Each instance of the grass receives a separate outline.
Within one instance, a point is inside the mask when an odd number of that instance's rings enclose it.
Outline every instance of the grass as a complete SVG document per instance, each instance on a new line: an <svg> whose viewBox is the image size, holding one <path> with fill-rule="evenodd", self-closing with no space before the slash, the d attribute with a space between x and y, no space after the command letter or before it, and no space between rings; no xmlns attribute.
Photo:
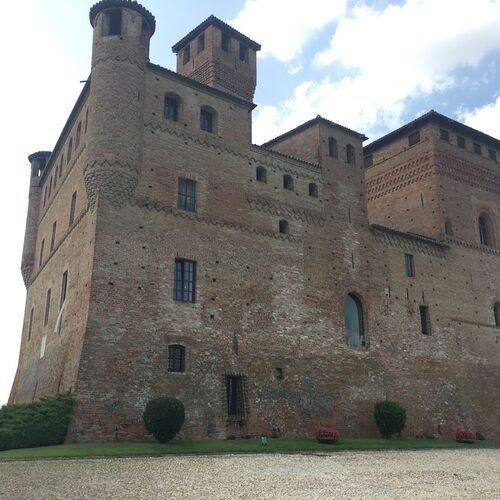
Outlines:
<svg viewBox="0 0 500 500"><path fill-rule="evenodd" d="M260 439L251 439L221 440L181 440L166 444L143 442L83 443L0 451L0 460L24 459L64 458L109 457L140 456L157 456L175 454L245 453L302 452L332 452L362 450L395 450L495 448L500 450L500 441L478 441L474 444L464 444L446 440L437 439L433 440L421 439L394 439L388 440L372 438L343 438L335 445L320 444L311 438L287 438L269 439L268 445L264 448L260 443Z"/></svg>

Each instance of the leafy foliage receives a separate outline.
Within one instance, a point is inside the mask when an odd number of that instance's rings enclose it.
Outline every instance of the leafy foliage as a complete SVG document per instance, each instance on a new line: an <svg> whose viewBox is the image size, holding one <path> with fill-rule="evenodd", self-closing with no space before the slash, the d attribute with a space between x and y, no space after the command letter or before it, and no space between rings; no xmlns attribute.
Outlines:
<svg viewBox="0 0 500 500"><path fill-rule="evenodd" d="M44 446L64 443L69 422L72 415L75 401L73 395L69 393L59 394L45 397L34 403L5 405L0 410L0 450Z"/></svg>
<svg viewBox="0 0 500 500"><path fill-rule="evenodd" d="M147 405L143 415L145 426L148 432L152 433L155 438L161 443L166 443L175 437L181 428L185 420L185 412L183 403L179 399L165 397L150 400Z"/></svg>
<svg viewBox="0 0 500 500"><path fill-rule="evenodd" d="M403 407L399 403L388 400L376 402L374 410L374 416L376 424L382 436L387 439L390 439L394 434L399 433L404 429L406 421L406 413Z"/></svg>

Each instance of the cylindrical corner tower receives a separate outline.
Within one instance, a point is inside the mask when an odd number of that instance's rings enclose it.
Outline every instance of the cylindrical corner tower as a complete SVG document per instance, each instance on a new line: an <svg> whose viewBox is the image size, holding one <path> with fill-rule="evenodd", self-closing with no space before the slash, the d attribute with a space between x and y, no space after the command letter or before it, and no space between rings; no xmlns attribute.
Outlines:
<svg viewBox="0 0 500 500"><path fill-rule="evenodd" d="M26 225L21 266L21 271L26 288L30 282L35 260L35 251L38 227L38 220L41 197L41 189L39 185L40 176L44 169L51 154L49 151L40 151L32 154L28 157L31 167L29 194L29 200Z"/></svg>
<svg viewBox="0 0 500 500"><path fill-rule="evenodd" d="M153 15L135 1L127 0L102 0L90 9L90 21L94 29L91 78L89 98L88 141L88 159L85 171L85 180L90 206L94 205L99 195L103 196L114 206L118 207L131 198L137 184L142 151L145 72L149 54L149 41L155 29L155 20Z"/></svg>

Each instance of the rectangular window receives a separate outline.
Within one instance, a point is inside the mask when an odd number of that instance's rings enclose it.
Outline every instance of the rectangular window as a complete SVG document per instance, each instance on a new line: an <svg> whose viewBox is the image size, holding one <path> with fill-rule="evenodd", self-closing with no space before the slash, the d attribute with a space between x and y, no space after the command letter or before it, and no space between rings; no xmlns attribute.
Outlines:
<svg viewBox="0 0 500 500"><path fill-rule="evenodd" d="M431 326L429 310L428 306L425 306L421 305L419 309L420 309L421 329L423 335L431 335Z"/></svg>
<svg viewBox="0 0 500 500"><path fill-rule="evenodd" d="M463 149L467 148L466 147L465 137L460 136L457 135L457 146Z"/></svg>
<svg viewBox="0 0 500 500"><path fill-rule="evenodd" d="M75 140L75 149L79 146L81 138L81 122L79 122L77 128Z"/></svg>
<svg viewBox="0 0 500 500"><path fill-rule="evenodd" d="M482 153L482 148L480 144L475 142L473 144L473 153L481 155Z"/></svg>
<svg viewBox="0 0 500 500"><path fill-rule="evenodd" d="M57 222L54 222L52 228L51 240L50 247L50 251L51 253L54 249L56 236L56 232Z"/></svg>
<svg viewBox="0 0 500 500"><path fill-rule="evenodd" d="M49 182L49 188L48 195L49 199L51 197L53 181L53 177L51 175Z"/></svg>
<svg viewBox="0 0 500 500"><path fill-rule="evenodd" d="M116 9L108 11L107 15L107 19L108 29L106 35L120 35L121 33L122 17L122 13L121 9Z"/></svg>
<svg viewBox="0 0 500 500"><path fill-rule="evenodd" d="M59 178L61 178L62 174L64 159L64 154L62 154L61 157L59 168Z"/></svg>
<svg viewBox="0 0 500 500"><path fill-rule="evenodd" d="M440 129L440 138L445 141L448 142L449 142L450 138L449 136L449 132L448 131L444 129Z"/></svg>
<svg viewBox="0 0 500 500"><path fill-rule="evenodd" d="M68 165L71 160L71 157L73 145L73 141L71 137L68 144L67 153L67 163Z"/></svg>
<svg viewBox="0 0 500 500"><path fill-rule="evenodd" d="M43 239L41 243L40 250L39 263L39 267L43 266L42 265L43 259L44 248L45 240Z"/></svg>
<svg viewBox="0 0 500 500"><path fill-rule="evenodd" d="M492 160L497 161L497 155L495 150L490 149L488 150L489 158Z"/></svg>
<svg viewBox="0 0 500 500"><path fill-rule="evenodd" d="M414 263L414 259L413 255L409 254L405 254L405 262L406 276L409 277L414 277L415 275Z"/></svg>
<svg viewBox="0 0 500 500"><path fill-rule="evenodd" d="M226 375L226 383L227 405L228 416L231 420L242 421L245 419L245 409L243 393L243 381L242 376L232 375Z"/></svg>
<svg viewBox="0 0 500 500"><path fill-rule="evenodd" d="M34 313L34 308L31 308L29 321L28 336L28 341L30 341L32 336L32 332Z"/></svg>
<svg viewBox="0 0 500 500"><path fill-rule="evenodd" d="M196 208L195 200L196 194L196 183L195 181L183 178L178 178L178 202L177 207L180 209L195 212Z"/></svg>
<svg viewBox="0 0 500 500"><path fill-rule="evenodd" d="M71 227L73 225L75 216L76 206L77 196L77 192L75 191L72 196L71 201L69 219L69 226Z"/></svg>
<svg viewBox="0 0 500 500"><path fill-rule="evenodd" d="M179 101L172 97L166 96L165 99L164 111L164 115L165 119L178 122L179 118Z"/></svg>
<svg viewBox="0 0 500 500"><path fill-rule="evenodd" d="M46 326L48 324L50 308L51 300L51 289L48 289L47 292L46 299L46 303L44 319L44 326Z"/></svg>
<svg viewBox="0 0 500 500"><path fill-rule="evenodd" d="M183 259L176 259L175 262L174 286L173 295L174 300L180 301L195 302L195 278L196 262Z"/></svg>
<svg viewBox="0 0 500 500"><path fill-rule="evenodd" d="M198 53L202 52L205 48L205 37L204 33L199 36L198 35L197 44L197 51Z"/></svg>
<svg viewBox="0 0 500 500"><path fill-rule="evenodd" d="M415 131L417 132L414 132L408 136L408 142L410 147L420 142L420 131Z"/></svg>
<svg viewBox="0 0 500 500"><path fill-rule="evenodd" d="M169 345L168 348L168 372L185 372L185 347L181 345Z"/></svg>
<svg viewBox="0 0 500 500"><path fill-rule="evenodd" d="M66 298L67 291L68 275L68 271L65 271L62 276L61 288L61 292L59 310L61 309L64 302Z"/></svg>
<svg viewBox="0 0 500 500"><path fill-rule="evenodd" d="M190 58L190 46L188 45L184 48L183 53L183 64L187 64L189 62Z"/></svg>
<svg viewBox="0 0 500 500"><path fill-rule="evenodd" d="M48 188L49 187L45 186L44 195L43 207L45 207L47 199Z"/></svg>
<svg viewBox="0 0 500 500"><path fill-rule="evenodd" d="M370 154L370 155L365 156L364 161L364 166L365 168L369 168L369 167L373 166L373 155Z"/></svg>
<svg viewBox="0 0 500 500"><path fill-rule="evenodd" d="M200 129L207 132L212 133L213 133L213 117L211 112L202 109L200 112Z"/></svg>
<svg viewBox="0 0 500 500"><path fill-rule="evenodd" d="M248 47L244 44L241 42L240 41L239 48L239 58L241 62L248 62Z"/></svg>
<svg viewBox="0 0 500 500"><path fill-rule="evenodd" d="M221 32L221 47L223 51L229 52L230 50L230 37L227 33L223 32Z"/></svg>

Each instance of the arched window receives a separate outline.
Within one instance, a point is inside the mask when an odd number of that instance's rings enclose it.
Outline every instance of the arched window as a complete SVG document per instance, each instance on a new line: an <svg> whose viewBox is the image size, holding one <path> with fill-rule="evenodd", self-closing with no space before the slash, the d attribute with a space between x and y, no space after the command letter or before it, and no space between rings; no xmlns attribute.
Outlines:
<svg viewBox="0 0 500 500"><path fill-rule="evenodd" d="M483 245L490 246L494 246L493 233L492 225L491 221L489 217L485 212L479 216L478 221L479 232L480 242Z"/></svg>
<svg viewBox="0 0 500 500"><path fill-rule="evenodd" d="M175 122L179 121L180 111L180 104L181 100L177 95L173 94L166 94L164 102L164 117L166 120L175 121Z"/></svg>
<svg viewBox="0 0 500 500"><path fill-rule="evenodd" d="M337 142L335 138L333 137L329 137L328 140L328 156L334 158L338 158L338 153Z"/></svg>
<svg viewBox="0 0 500 500"><path fill-rule="evenodd" d="M185 347L181 345L173 344L168 346L168 372L185 372Z"/></svg>
<svg viewBox="0 0 500 500"><path fill-rule="evenodd" d="M284 189L293 191L294 189L294 183L293 178L289 175L284 175L283 178L283 187Z"/></svg>
<svg viewBox="0 0 500 500"><path fill-rule="evenodd" d="M494 314L495 326L499 326L500 328L500 302L496 302L494 305Z"/></svg>
<svg viewBox="0 0 500 500"><path fill-rule="evenodd" d="M348 345L353 346L364 346L365 344L363 308L361 301L356 295L351 293L345 298L344 305L344 316L346 340Z"/></svg>
<svg viewBox="0 0 500 500"><path fill-rule="evenodd" d="M260 182L267 183L267 172L265 168L261 166L258 166L256 169L256 180Z"/></svg>
<svg viewBox="0 0 500 500"><path fill-rule="evenodd" d="M214 109L207 106L203 106L200 110L200 130L202 130L211 133L217 133L217 114Z"/></svg>
<svg viewBox="0 0 500 500"><path fill-rule="evenodd" d="M355 151L354 147L350 144L347 144L346 149L346 160L348 164L356 165L355 164Z"/></svg>
<svg viewBox="0 0 500 500"><path fill-rule="evenodd" d="M448 235L453 235L453 229L451 220L447 219L445 222L445 234Z"/></svg>
<svg viewBox="0 0 500 500"><path fill-rule="evenodd" d="M318 197L318 188L316 184L314 183L310 183L309 186L309 196L316 198Z"/></svg>
<svg viewBox="0 0 500 500"><path fill-rule="evenodd" d="M284 220L280 220L279 223L279 232L282 234L288 234L289 232L289 225L288 221Z"/></svg>

